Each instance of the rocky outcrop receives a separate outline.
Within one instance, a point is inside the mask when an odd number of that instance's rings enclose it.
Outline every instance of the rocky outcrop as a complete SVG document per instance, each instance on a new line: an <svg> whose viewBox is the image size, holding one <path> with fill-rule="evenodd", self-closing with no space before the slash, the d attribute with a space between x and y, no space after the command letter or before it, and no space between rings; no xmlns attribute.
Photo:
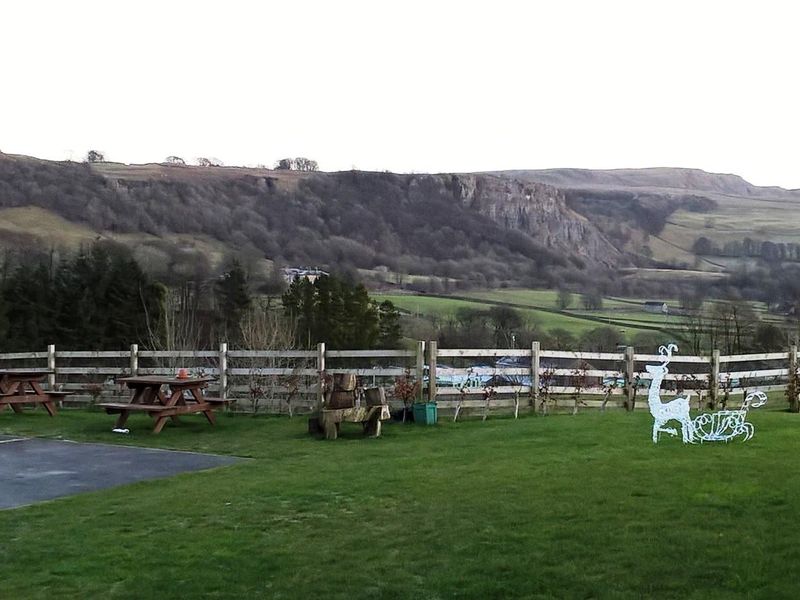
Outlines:
<svg viewBox="0 0 800 600"><path fill-rule="evenodd" d="M584 217L567 207L564 193L555 187L540 183L519 181L484 175L453 175L451 182L455 198L461 204L489 217L505 228L518 230L531 236L538 242L550 248L579 256L591 263L598 263L608 266L618 266L627 262L625 258L603 235L593 224Z"/></svg>

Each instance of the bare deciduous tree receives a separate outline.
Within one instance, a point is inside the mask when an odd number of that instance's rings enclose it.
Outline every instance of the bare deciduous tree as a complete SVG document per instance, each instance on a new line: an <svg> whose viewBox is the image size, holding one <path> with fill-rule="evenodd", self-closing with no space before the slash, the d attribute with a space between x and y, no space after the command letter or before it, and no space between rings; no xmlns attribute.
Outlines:
<svg viewBox="0 0 800 600"><path fill-rule="evenodd" d="M276 170L287 170L306 171L311 172L318 171L318 163L314 160L303 157L299 157L295 158L284 158L277 161L275 167Z"/></svg>
<svg viewBox="0 0 800 600"><path fill-rule="evenodd" d="M295 159L296 169L300 171L308 171L312 172L318 170L318 163L314 160L303 157L299 157Z"/></svg>
<svg viewBox="0 0 800 600"><path fill-rule="evenodd" d="M164 290L163 299L158 315L151 315L147 308L148 304L143 298L142 303L145 308L148 335L147 344L151 350L172 352L198 350L201 344L201 331L199 311L200 296L192 285L179 288ZM175 369L185 359L175 356L170 356L155 359L156 364L163 368Z"/></svg>
<svg viewBox="0 0 800 600"><path fill-rule="evenodd" d="M299 393L303 385L309 383L299 372L308 366L306 360L282 356L244 357L242 368L248 369L248 385L252 412L256 415L261 400L272 400L283 397L289 416L293 416L293 406L292 402ZM276 311L269 308L266 302L256 302L244 314L240 324L242 345L245 350L289 350L295 348L295 328L292 322ZM263 369L291 369L290 373L278 376L265 374Z"/></svg>
<svg viewBox="0 0 800 600"><path fill-rule="evenodd" d="M212 158L206 157L200 157L196 159L196 161L198 166L205 167L217 167L224 166L222 161L216 158L210 157Z"/></svg>
<svg viewBox="0 0 800 600"><path fill-rule="evenodd" d="M717 347L725 354L733 354L745 351L750 347L750 342L757 322L757 318L751 306L744 301L731 301L729 302L719 302L714 305L711 314L713 320L712 333L716 344L712 344L712 348Z"/></svg>
<svg viewBox="0 0 800 600"><path fill-rule="evenodd" d="M569 290L563 289L559 289L557 297L557 305L562 311L570 307L573 299L572 294Z"/></svg>

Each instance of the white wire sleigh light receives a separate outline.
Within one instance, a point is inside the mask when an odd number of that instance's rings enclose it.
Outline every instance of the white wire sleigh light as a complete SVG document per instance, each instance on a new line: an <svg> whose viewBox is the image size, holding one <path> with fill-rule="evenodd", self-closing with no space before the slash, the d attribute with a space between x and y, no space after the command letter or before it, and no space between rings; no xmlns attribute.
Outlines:
<svg viewBox="0 0 800 600"><path fill-rule="evenodd" d="M730 441L738 436L742 436L742 441L746 441L752 438L754 434L754 426L746 421L748 408L757 408L766 404L767 400L766 394L760 391L754 391L746 396L739 409L718 411L714 413L704 413L694 418L693 423L696 437L700 442L713 441Z"/></svg>
<svg viewBox="0 0 800 600"><path fill-rule="evenodd" d="M754 426L746 420L748 409L761 407L767 403L767 395L760 391L754 391L746 396L739 409L718 411L714 413L704 413L692 419L689 414L689 401L692 391L687 391L686 395L665 403L660 400L660 386L668 371L667 366L671 359L672 353L678 350L677 344L671 344L659 347L659 353L663 360L662 365L647 365L646 369L652 376L648 397L648 404L654 420L652 438L654 443L658 443L658 433L663 432L674 436L678 434L676 429L665 426L668 421L674 420L680 423L683 442L688 443L715 441L729 441L740 435L745 442L754 436Z"/></svg>

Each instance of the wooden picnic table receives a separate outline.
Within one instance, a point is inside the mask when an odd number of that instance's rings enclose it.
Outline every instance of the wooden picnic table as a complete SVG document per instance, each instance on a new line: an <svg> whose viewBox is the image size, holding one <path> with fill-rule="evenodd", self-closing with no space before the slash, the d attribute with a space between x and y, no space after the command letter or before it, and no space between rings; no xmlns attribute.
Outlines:
<svg viewBox="0 0 800 600"><path fill-rule="evenodd" d="M223 399L206 397L203 391L214 378L206 377L181 378L157 376L118 377L117 382L126 384L133 392L130 402L111 402L97 404L105 409L108 414L118 414L116 428L122 428L127 420L131 412L145 412L155 419L154 433L160 433L169 418L176 423L180 415L202 413L212 426L216 423L213 410L224 403Z"/></svg>
<svg viewBox="0 0 800 600"><path fill-rule="evenodd" d="M70 392L44 391L40 384L53 371L47 370L30 370L0 370L0 410L9 405L15 413L22 413L22 404L42 404L50 416L54 416L56 412L55 401L64 397Z"/></svg>

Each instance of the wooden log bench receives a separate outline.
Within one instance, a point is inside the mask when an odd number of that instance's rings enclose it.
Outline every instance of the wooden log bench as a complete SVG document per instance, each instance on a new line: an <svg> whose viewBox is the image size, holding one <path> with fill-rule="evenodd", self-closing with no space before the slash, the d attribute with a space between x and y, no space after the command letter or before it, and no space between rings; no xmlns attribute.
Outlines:
<svg viewBox="0 0 800 600"><path fill-rule="evenodd" d="M373 437L379 437L381 433L381 421L389 419L391 415L387 404L368 407L363 406L343 409L322 409L320 423L327 439L334 440L338 438L340 422L351 422L362 423L364 433Z"/></svg>

